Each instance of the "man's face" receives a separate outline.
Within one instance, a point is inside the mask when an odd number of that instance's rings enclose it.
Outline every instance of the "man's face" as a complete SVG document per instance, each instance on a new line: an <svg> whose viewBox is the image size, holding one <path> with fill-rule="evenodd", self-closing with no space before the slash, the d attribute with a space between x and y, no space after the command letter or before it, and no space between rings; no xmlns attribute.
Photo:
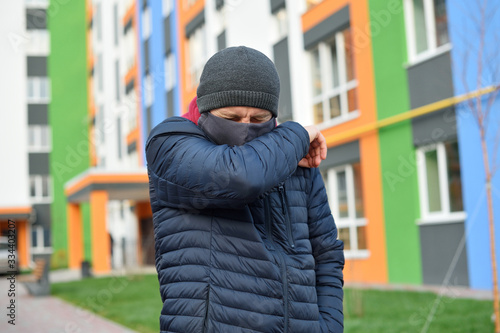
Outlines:
<svg viewBox="0 0 500 333"><path fill-rule="evenodd" d="M272 117L271 112L266 110L252 107L240 106L230 106L232 107L227 107L215 109L210 113L218 117L233 121L240 123L263 123L269 121Z"/></svg>

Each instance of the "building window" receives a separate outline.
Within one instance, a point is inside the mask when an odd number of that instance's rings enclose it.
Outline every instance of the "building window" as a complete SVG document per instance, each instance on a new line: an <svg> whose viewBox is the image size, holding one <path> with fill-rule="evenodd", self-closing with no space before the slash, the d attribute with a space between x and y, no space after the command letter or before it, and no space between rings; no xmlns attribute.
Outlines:
<svg viewBox="0 0 500 333"><path fill-rule="evenodd" d="M128 121L128 132L130 132L135 129L137 128L137 112L136 108L132 107L129 107L128 109L127 107L126 118ZM126 99L128 101L133 101L135 100L134 93L133 95L134 90L133 89L127 94Z"/></svg>
<svg viewBox="0 0 500 333"><path fill-rule="evenodd" d="M360 163L357 163L336 167L325 170L322 174L324 179L330 206L337 225L339 238L344 242L344 246L346 257L364 257L368 256L366 236L366 228L367 222L365 218L363 198L362 181Z"/></svg>
<svg viewBox="0 0 500 333"><path fill-rule="evenodd" d="M120 102L121 93L120 74L120 67L119 60L118 58L115 62L115 89L116 87L115 93L116 101L119 102Z"/></svg>
<svg viewBox="0 0 500 333"><path fill-rule="evenodd" d="M312 95L314 123L319 124L323 123L327 126L355 118L359 115L357 99L357 83L354 66L354 53L352 42L351 29L348 28L337 33L329 40L319 43L317 47L310 52L312 71Z"/></svg>
<svg viewBox="0 0 500 333"><path fill-rule="evenodd" d="M189 65L189 73L188 88L191 89L195 88L198 85L200 76L206 61L206 46L205 25L203 24L198 28L189 36L188 43Z"/></svg>
<svg viewBox="0 0 500 333"><path fill-rule="evenodd" d="M183 2L184 4L184 8L187 9L188 9L194 5L198 0L185 0Z"/></svg>
<svg viewBox="0 0 500 333"><path fill-rule="evenodd" d="M102 39L102 32L101 7L101 3L97 3L95 6L95 12L94 16L96 36L98 41L101 41Z"/></svg>
<svg viewBox="0 0 500 333"><path fill-rule="evenodd" d="M118 159L121 160L122 158L122 146L123 148L122 142L123 138L122 137L122 130L121 117L119 116L117 116L116 120L117 132L116 130L117 136L117 151Z"/></svg>
<svg viewBox="0 0 500 333"><path fill-rule="evenodd" d="M151 11L149 7L149 6L143 11L142 16L142 34L143 40L147 40L150 37L151 33Z"/></svg>
<svg viewBox="0 0 500 333"><path fill-rule="evenodd" d="M28 148L29 152L49 152L51 147L50 131L50 127L47 125L30 125L28 128Z"/></svg>
<svg viewBox="0 0 500 333"><path fill-rule="evenodd" d="M37 202L42 203L50 202L51 198L52 188L51 179L49 175L30 175L30 197L33 202Z"/></svg>
<svg viewBox="0 0 500 333"><path fill-rule="evenodd" d="M277 33L277 37L276 41L279 41L288 35L288 20L286 7L283 7L275 13L274 12L273 17L275 24Z"/></svg>
<svg viewBox="0 0 500 333"><path fill-rule="evenodd" d="M34 55L47 56L50 52L50 35L48 30L26 30L26 35L28 43L22 45L26 53L27 54Z"/></svg>
<svg viewBox="0 0 500 333"><path fill-rule="evenodd" d="M95 143L105 144L105 133L106 123L105 125L106 119L104 105L99 105L96 117L96 121L97 123L96 125L97 129L95 132Z"/></svg>
<svg viewBox="0 0 500 333"><path fill-rule="evenodd" d="M119 20L118 5L116 2L113 7L113 16L114 34L114 42L115 46L118 46L119 42Z"/></svg>
<svg viewBox="0 0 500 333"><path fill-rule="evenodd" d="M175 57L173 53L169 53L167 57L165 59L165 87L166 91L169 91L173 89L176 85L177 72L176 70Z"/></svg>
<svg viewBox="0 0 500 333"><path fill-rule="evenodd" d="M25 0L26 7L29 8L33 7L35 8L44 7L42 8L48 7L49 3L49 0Z"/></svg>
<svg viewBox="0 0 500 333"><path fill-rule="evenodd" d="M173 0L162 0L162 8L163 16L166 17L173 11L173 5L174 7Z"/></svg>
<svg viewBox="0 0 500 333"><path fill-rule="evenodd" d="M136 41L134 36L134 32L131 24L130 23L130 28L126 29L125 30L124 40L123 41L125 45L124 44L125 64L125 69L128 71L133 67L135 63L136 45ZM128 23L126 27L129 25Z"/></svg>
<svg viewBox="0 0 500 333"><path fill-rule="evenodd" d="M46 30L47 28L47 13L45 8L27 8L26 11L26 30Z"/></svg>
<svg viewBox="0 0 500 333"><path fill-rule="evenodd" d="M306 8L308 10L313 7L322 2L324 0L305 0Z"/></svg>
<svg viewBox="0 0 500 333"><path fill-rule="evenodd" d="M50 82L48 77L28 77L27 82L27 103L48 103L50 100Z"/></svg>
<svg viewBox="0 0 500 333"><path fill-rule="evenodd" d="M103 56L100 52L97 57L97 64L96 69L97 73L97 87L99 92L103 92L103 85L104 87L103 78L103 67L104 69L103 62Z"/></svg>
<svg viewBox="0 0 500 333"><path fill-rule="evenodd" d="M419 185L421 214L421 222L445 222L451 220L464 220L462 195L461 172L459 157L458 143L456 142L439 143L417 149Z"/></svg>
<svg viewBox="0 0 500 333"><path fill-rule="evenodd" d="M154 81L152 76L148 74L144 79L144 87L143 87L145 106L149 107L153 104L154 100L154 87L155 89Z"/></svg>
<svg viewBox="0 0 500 333"><path fill-rule="evenodd" d="M38 253L50 250L50 230L41 226L33 226L32 229L31 237L32 249L34 253Z"/></svg>
<svg viewBox="0 0 500 333"><path fill-rule="evenodd" d="M447 44L449 44L449 39L447 23L447 17L446 4L445 0L404 0L406 27L408 46L409 59L410 63L418 61L438 52L442 48L447 49Z"/></svg>

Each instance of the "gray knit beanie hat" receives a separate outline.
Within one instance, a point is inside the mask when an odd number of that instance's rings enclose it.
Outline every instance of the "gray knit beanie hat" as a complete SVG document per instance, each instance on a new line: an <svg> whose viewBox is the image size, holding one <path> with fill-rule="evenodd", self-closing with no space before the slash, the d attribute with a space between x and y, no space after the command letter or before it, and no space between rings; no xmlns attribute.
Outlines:
<svg viewBox="0 0 500 333"><path fill-rule="evenodd" d="M277 118L280 87L279 77L274 63L265 55L259 51L243 46L226 48L212 56L205 65L200 78L200 83L197 90L197 103L200 113L223 107L234 106L248 106L268 110Z"/></svg>

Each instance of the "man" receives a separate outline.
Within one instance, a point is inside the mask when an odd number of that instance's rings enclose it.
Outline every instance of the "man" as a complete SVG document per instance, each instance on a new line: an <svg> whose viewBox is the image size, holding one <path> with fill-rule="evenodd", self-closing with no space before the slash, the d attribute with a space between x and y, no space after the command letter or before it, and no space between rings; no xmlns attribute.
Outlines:
<svg viewBox="0 0 500 333"><path fill-rule="evenodd" d="M276 126L279 91L279 78L273 62L259 51L245 47L231 47L218 52L205 65L197 92L198 117L193 114L197 106L192 102L188 116L168 118L152 130L146 145L146 149L155 235L156 265L163 304L160 319L161 332L343 332L343 243L337 239L337 230L329 208L324 185L317 167L326 156L326 140L314 126L304 128L297 123L289 122Z"/></svg>

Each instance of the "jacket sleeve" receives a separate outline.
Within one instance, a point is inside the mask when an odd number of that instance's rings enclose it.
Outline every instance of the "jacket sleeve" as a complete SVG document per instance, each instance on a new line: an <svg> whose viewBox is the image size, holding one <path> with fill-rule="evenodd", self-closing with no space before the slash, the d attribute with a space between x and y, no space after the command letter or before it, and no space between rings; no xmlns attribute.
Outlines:
<svg viewBox="0 0 500 333"><path fill-rule="evenodd" d="M311 192L309 193L308 214L310 239L315 260L316 285L316 289L320 314L320 325L322 333L331 332L339 333L343 331L343 269L344 265L343 242L337 239L337 229L329 207L325 186L320 173L318 169L312 169L312 181Z"/></svg>
<svg viewBox="0 0 500 333"><path fill-rule="evenodd" d="M242 146L216 145L203 136L190 133L179 133L173 132L167 135L159 135L151 139L146 148L146 156L150 180L155 189L156 197L160 204L173 208L194 209L225 208L239 208L255 200L261 195L283 181L296 170L298 162L306 155L309 147L309 137L307 131L298 123L286 122L267 134L261 136Z"/></svg>

